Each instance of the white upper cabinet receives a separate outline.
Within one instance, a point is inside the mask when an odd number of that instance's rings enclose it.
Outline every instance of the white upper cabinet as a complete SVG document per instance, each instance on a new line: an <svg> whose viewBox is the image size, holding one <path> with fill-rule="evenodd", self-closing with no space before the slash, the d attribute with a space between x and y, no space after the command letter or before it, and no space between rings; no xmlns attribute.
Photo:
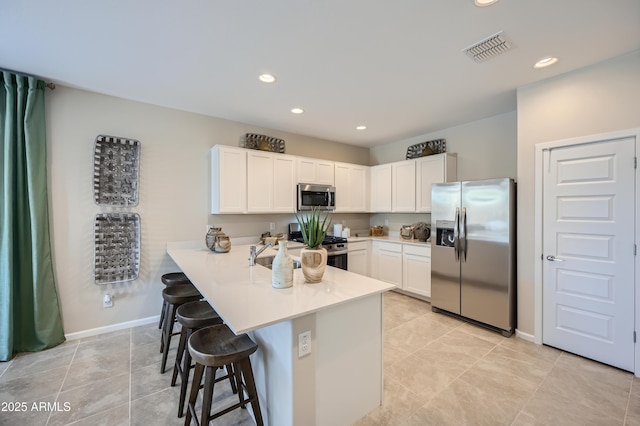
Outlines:
<svg viewBox="0 0 640 426"><path fill-rule="evenodd" d="M247 149L217 144L211 150L211 213L288 213L296 211L296 183L324 184L336 186L336 212L431 212L431 185L435 183L455 181L457 177L457 158L455 154L443 153L420 158L379 165L371 167Z"/></svg>
<svg viewBox="0 0 640 426"><path fill-rule="evenodd" d="M247 173L246 164L247 151L244 149L226 146L216 145L211 150L211 213L215 214L224 213L242 213L246 212L247 206Z"/></svg>
<svg viewBox="0 0 640 426"><path fill-rule="evenodd" d="M416 212L416 165L415 160L407 160L399 162L392 163L392 212Z"/></svg>
<svg viewBox="0 0 640 426"><path fill-rule="evenodd" d="M452 182L457 180L457 157L453 154L444 153L423 157L416 160L416 212L431 212L432 207L431 194L431 187L432 183Z"/></svg>
<svg viewBox="0 0 640 426"><path fill-rule="evenodd" d="M370 212L391 212L392 198L392 169L391 164L384 164L370 167Z"/></svg>
<svg viewBox="0 0 640 426"><path fill-rule="evenodd" d="M297 157L297 183L305 183L333 185L335 184L334 171L334 162L325 160L313 159L311 158Z"/></svg>
<svg viewBox="0 0 640 426"><path fill-rule="evenodd" d="M295 170L295 157L259 151L248 151L247 156L247 213L264 213L295 212L295 191L296 187Z"/></svg>
<svg viewBox="0 0 640 426"><path fill-rule="evenodd" d="M336 210L336 212L364 212L368 211L368 183L369 175L368 171L369 167L359 165L343 163L335 163Z"/></svg>

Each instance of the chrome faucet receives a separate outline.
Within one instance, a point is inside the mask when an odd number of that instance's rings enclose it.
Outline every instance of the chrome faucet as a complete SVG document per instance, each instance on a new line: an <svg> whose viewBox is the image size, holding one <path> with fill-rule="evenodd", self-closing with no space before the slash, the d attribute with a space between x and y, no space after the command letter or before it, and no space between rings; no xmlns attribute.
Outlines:
<svg viewBox="0 0 640 426"><path fill-rule="evenodd" d="M256 248L258 248L254 245L250 246L250 257L249 262L250 260L250 266L255 266L255 260L259 254L260 255L265 249L274 245L270 242L266 244L261 249L256 252Z"/></svg>

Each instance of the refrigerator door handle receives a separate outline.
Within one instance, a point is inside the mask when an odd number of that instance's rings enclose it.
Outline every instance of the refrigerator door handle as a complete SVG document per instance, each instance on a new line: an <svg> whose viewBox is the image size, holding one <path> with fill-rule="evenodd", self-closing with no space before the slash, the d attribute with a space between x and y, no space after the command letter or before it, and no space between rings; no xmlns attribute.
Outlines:
<svg viewBox="0 0 640 426"><path fill-rule="evenodd" d="M466 220L466 208L462 208L462 216L460 220L460 237L459 235L460 243L460 253L461 261L466 261L467 253L467 243Z"/></svg>
<svg viewBox="0 0 640 426"><path fill-rule="evenodd" d="M454 234L454 249L455 259L457 263L459 261L460 251L460 242L459 238L460 234L459 230L460 222L460 214L459 209L457 206L455 210Z"/></svg>

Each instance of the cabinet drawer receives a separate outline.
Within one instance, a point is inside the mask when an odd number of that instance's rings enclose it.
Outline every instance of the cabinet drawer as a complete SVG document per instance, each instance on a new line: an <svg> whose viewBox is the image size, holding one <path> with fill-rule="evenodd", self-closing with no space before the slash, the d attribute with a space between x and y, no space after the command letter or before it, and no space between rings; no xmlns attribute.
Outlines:
<svg viewBox="0 0 640 426"><path fill-rule="evenodd" d="M391 252L402 253L402 245L399 243L393 243L377 241L378 247L378 249L382 251L387 251Z"/></svg>
<svg viewBox="0 0 640 426"><path fill-rule="evenodd" d="M420 256L430 257L431 253L431 247L429 246L419 246L406 244L403 249L405 254L411 254L415 255Z"/></svg>
<svg viewBox="0 0 640 426"><path fill-rule="evenodd" d="M347 246L348 248L348 252L350 252L362 250L367 250L367 241L358 241L356 242L349 242Z"/></svg>

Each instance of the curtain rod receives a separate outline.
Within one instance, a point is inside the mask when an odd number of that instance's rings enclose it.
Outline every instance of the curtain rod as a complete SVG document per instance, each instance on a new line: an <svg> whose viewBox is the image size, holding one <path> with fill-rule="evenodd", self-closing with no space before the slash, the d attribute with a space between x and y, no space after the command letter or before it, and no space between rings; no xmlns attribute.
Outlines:
<svg viewBox="0 0 640 426"><path fill-rule="evenodd" d="M35 76L33 76L15 71L6 69L0 68L0 72L3 71L7 71L12 73L21 75L29 77L34 77L40 79L42 78ZM46 87L50 89L50 90L54 90L56 89L56 85L54 83L50 82L45 82Z"/></svg>

